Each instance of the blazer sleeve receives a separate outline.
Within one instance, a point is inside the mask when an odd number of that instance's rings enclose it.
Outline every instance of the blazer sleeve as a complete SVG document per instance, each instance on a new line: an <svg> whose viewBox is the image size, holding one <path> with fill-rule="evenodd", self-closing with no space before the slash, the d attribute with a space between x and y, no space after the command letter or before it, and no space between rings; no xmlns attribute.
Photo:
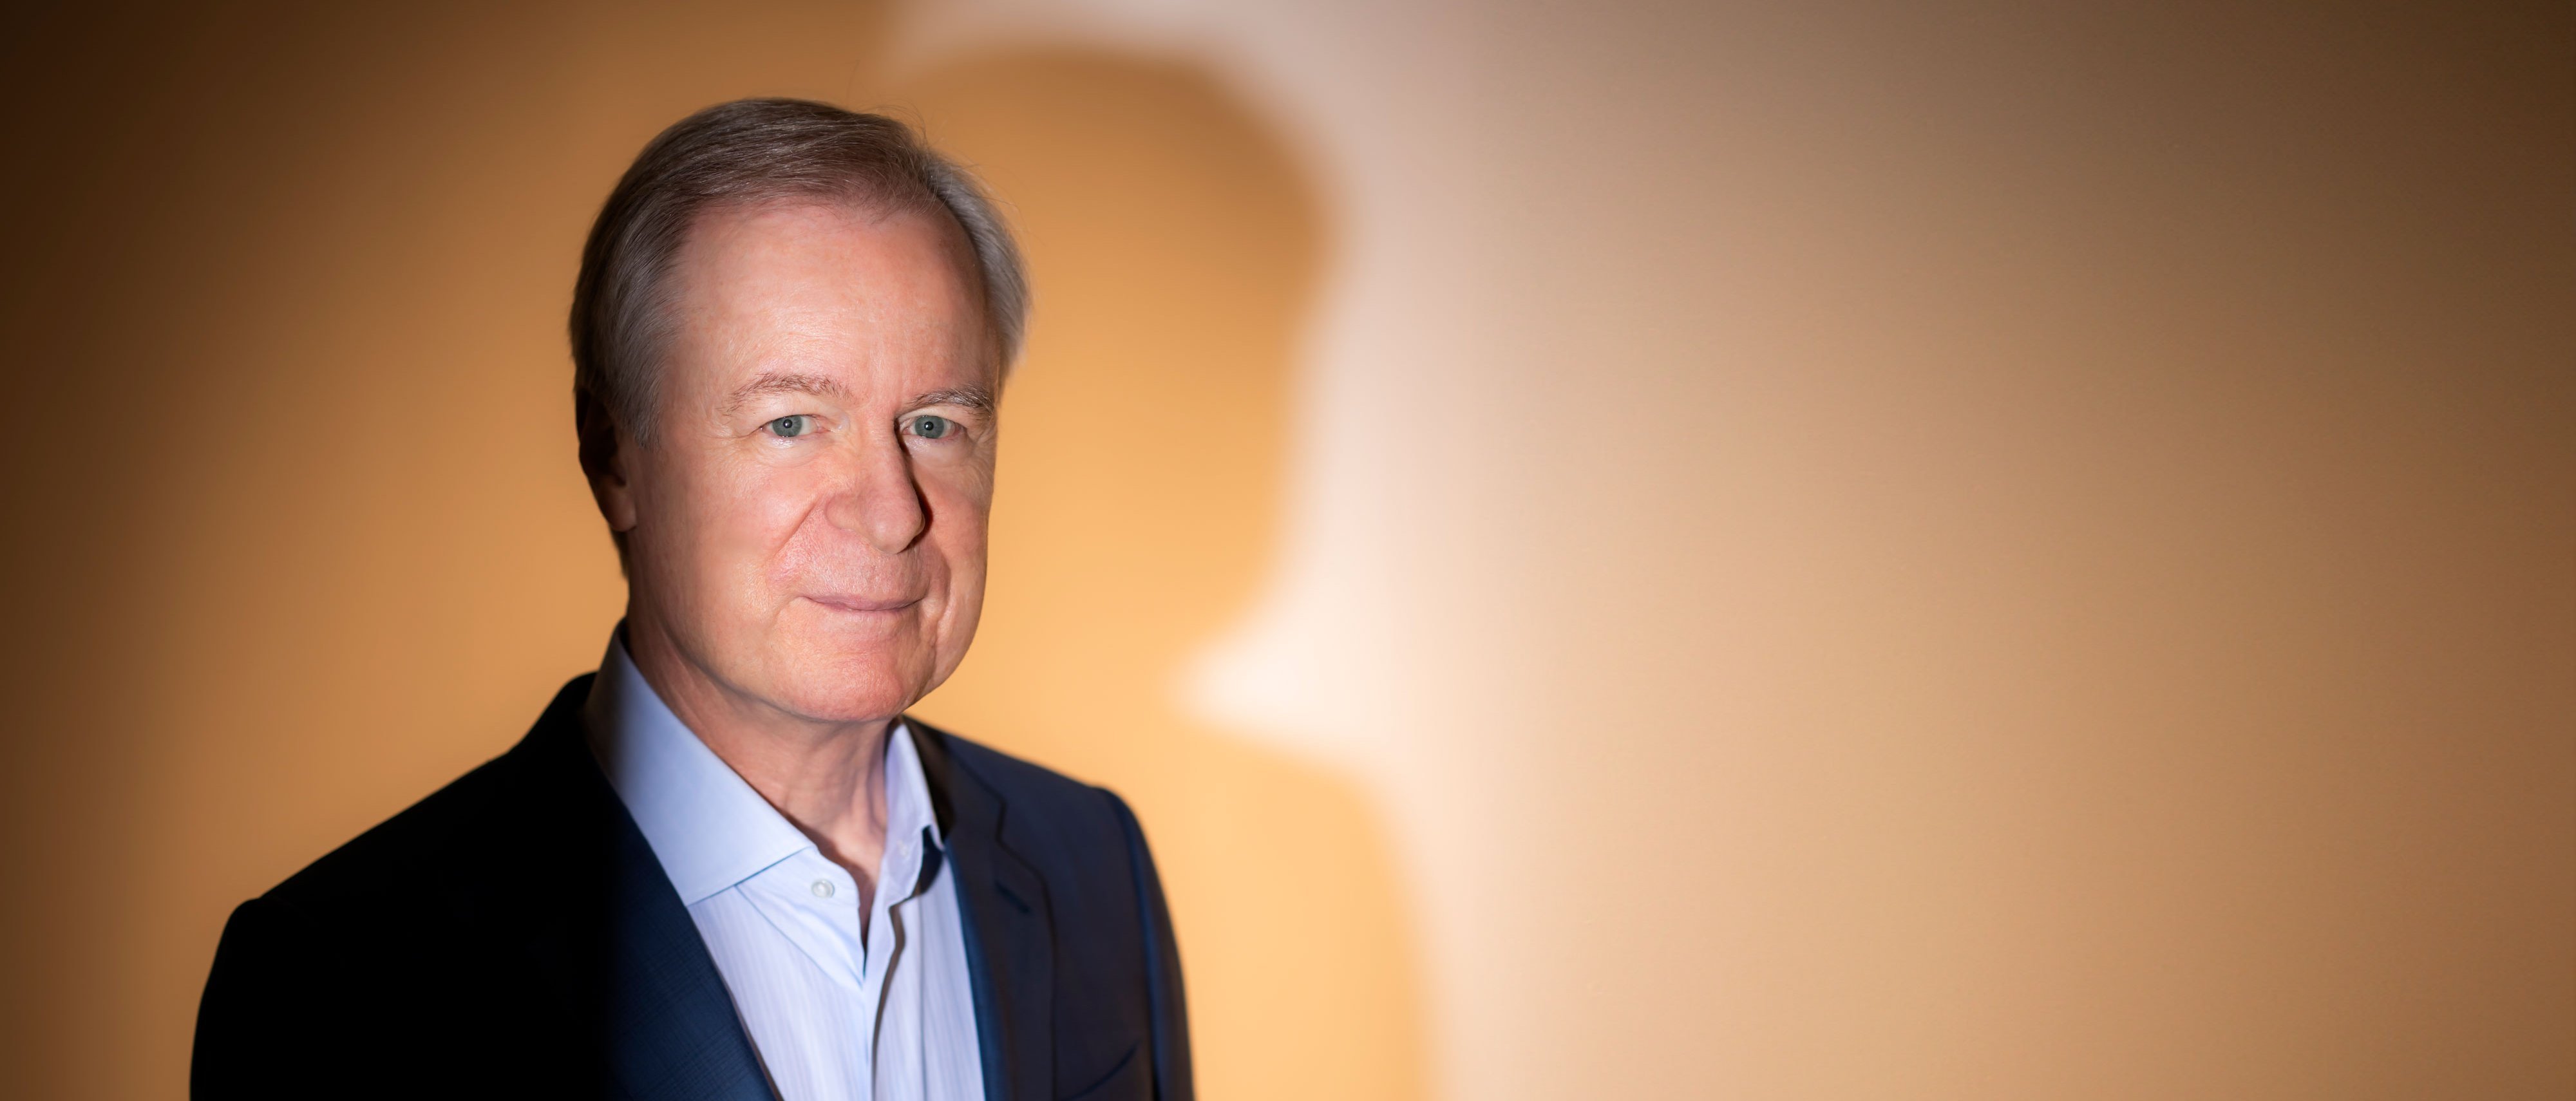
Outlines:
<svg viewBox="0 0 2576 1101"><path fill-rule="evenodd" d="M1129 855L1145 947L1154 1078L1157 1101L1194 1101L1195 1096L1186 1008L1180 962L1172 923L1156 869L1139 822L1128 806L1115 793L1106 793L1121 827Z"/></svg>

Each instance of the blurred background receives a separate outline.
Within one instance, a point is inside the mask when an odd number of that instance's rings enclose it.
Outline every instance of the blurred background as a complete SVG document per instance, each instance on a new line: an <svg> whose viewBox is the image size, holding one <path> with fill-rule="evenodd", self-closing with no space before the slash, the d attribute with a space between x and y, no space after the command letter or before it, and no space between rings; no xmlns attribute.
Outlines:
<svg viewBox="0 0 2576 1101"><path fill-rule="evenodd" d="M2576 1095L2576 14L2566 5L1532 3L1523 0L966 0L956 3L65 5L19 10L0 39L2 200L0 681L0 1094L75 1099L181 1096L196 998L228 908L514 742L561 682L595 665L623 601L613 555L575 467L563 320L582 235L613 180L651 134L711 101L783 93L894 111L976 166L1015 211L1039 292L1030 350L1008 395L991 604L974 654L922 714L1130 797L1164 863L1209 1098L2565 1098Z"/></svg>

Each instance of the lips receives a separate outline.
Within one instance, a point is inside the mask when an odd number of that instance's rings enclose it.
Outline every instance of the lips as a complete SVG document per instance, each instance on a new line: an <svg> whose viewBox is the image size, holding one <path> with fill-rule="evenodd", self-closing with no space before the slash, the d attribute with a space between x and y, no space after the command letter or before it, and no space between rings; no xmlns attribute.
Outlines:
<svg viewBox="0 0 2576 1101"><path fill-rule="evenodd" d="M851 613L877 613L896 612L910 609L921 601L923 597L889 598L872 598L843 594L809 595L804 598L832 610Z"/></svg>

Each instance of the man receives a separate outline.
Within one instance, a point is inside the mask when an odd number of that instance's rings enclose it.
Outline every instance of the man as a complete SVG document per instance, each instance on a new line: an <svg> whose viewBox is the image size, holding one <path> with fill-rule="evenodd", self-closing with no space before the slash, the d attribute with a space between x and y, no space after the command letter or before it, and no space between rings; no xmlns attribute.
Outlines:
<svg viewBox="0 0 2576 1101"><path fill-rule="evenodd" d="M1178 961L1156 874L1135 819L1119 799L903 716L960 663L980 614L1000 383L1020 339L1026 294L1014 244L974 183L894 121L809 102L749 99L700 111L651 142L608 199L586 246L571 317L579 455L629 578L630 602L598 673L568 684L518 746L237 909L225 931L200 1010L192 1085L199 1096L579 1096L914 1101L1190 1098L1190 1061Z"/></svg>

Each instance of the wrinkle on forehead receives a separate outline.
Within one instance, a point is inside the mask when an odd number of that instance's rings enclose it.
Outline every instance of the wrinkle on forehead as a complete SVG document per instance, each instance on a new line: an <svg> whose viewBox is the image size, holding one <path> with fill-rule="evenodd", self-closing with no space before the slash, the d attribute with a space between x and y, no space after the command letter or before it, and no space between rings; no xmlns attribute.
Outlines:
<svg viewBox="0 0 2576 1101"><path fill-rule="evenodd" d="M981 323L987 306L977 257L963 229L943 208L905 203L888 205L823 197L797 196L754 202L719 205L700 212L675 256L679 267L696 269L697 276L704 279L710 266L728 268L736 280L747 274L740 265L762 266L763 260L837 253L846 260L853 250L852 232L862 239L925 229L936 242L935 250L947 263L938 266L939 276L926 279L913 271L894 281L918 294L924 291L956 295ZM858 245L856 251L877 251Z"/></svg>
<svg viewBox="0 0 2576 1101"><path fill-rule="evenodd" d="M893 353L900 359L913 359L940 347L978 360L990 356L979 291L957 228L922 211L857 209L832 203L786 202L711 211L702 217L679 256L683 340L698 344L707 366L770 367L715 402L727 415L762 394L798 392L845 398L856 381L818 367ZM960 404L991 407L990 395Z"/></svg>

